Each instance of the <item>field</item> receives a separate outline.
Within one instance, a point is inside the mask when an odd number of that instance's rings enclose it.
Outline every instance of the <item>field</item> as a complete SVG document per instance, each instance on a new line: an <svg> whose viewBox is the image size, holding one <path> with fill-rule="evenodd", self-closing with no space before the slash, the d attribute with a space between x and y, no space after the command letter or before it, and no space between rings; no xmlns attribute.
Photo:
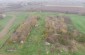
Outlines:
<svg viewBox="0 0 85 55"><path fill-rule="evenodd" d="M84 48L85 44L84 45L85 41L85 36L84 38L85 30L85 16L74 14L67 14L61 13L45 12L9 12L5 14L7 14L7 15L4 19L0 20L0 33L1 33L6 26L9 26L7 29L9 29L5 32L8 32L3 35L4 36L0 36L1 37L0 40L0 55L85 55L85 46ZM15 18L15 20L11 23L10 27L8 24L10 23L11 19L12 19ZM57 39L56 39L56 35L58 36ZM74 32L72 31L76 30L76 32ZM57 32L58 34L55 33ZM58 41L55 40L57 40L58 38ZM72 42L72 46L71 44ZM58 43L58 47L57 45ZM59 18L61 19L58 19ZM75 33L77 34L74 34Z"/></svg>

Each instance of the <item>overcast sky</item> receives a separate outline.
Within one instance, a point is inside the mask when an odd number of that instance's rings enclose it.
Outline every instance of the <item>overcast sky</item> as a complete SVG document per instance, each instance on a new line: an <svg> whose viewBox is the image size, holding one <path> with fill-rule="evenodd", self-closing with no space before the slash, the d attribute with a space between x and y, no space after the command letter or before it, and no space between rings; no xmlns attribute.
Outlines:
<svg viewBox="0 0 85 55"><path fill-rule="evenodd" d="M82 2L85 1L85 0L0 0L0 2L15 2L26 1L49 1L47 2L52 1L65 1L63 2L68 1L73 1L71 2L75 1L73 2L78 1Z"/></svg>

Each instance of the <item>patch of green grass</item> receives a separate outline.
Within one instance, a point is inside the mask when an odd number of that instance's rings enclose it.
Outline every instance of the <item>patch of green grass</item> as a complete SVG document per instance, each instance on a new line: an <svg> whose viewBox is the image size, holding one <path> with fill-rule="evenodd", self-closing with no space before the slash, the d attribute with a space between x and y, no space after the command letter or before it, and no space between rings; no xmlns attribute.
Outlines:
<svg viewBox="0 0 85 55"><path fill-rule="evenodd" d="M1 19L0 20L0 31L3 29L8 22L12 17L13 16L7 15L5 18Z"/></svg>
<svg viewBox="0 0 85 55"><path fill-rule="evenodd" d="M74 26L80 31L80 32L85 33L85 16L83 16L72 14L74 15L70 14L72 15L69 14L68 16L70 16Z"/></svg>

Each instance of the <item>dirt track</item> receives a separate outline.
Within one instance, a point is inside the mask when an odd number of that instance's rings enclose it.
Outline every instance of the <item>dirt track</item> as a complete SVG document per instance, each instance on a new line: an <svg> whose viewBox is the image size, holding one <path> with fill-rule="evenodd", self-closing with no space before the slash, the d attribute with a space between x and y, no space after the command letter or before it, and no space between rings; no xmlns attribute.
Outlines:
<svg viewBox="0 0 85 55"><path fill-rule="evenodd" d="M0 33L0 39L4 37L8 32L10 28L14 22L16 18L14 16L12 19L11 18L7 24Z"/></svg>

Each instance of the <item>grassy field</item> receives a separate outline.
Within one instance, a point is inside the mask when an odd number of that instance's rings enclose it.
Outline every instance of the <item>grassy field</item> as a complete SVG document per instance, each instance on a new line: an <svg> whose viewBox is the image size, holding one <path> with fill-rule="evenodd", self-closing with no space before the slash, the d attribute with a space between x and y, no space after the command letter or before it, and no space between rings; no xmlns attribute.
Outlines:
<svg viewBox="0 0 85 55"><path fill-rule="evenodd" d="M85 33L85 16L75 15L71 16L70 16L72 21L74 25L80 32Z"/></svg>
<svg viewBox="0 0 85 55"><path fill-rule="evenodd" d="M16 21L15 19L16 23L15 21L14 23L11 27L7 35L3 37L5 38L1 39L0 40L0 48L3 44L10 36L16 29L22 22L23 24L23 22L28 16L28 14L24 13L16 13L18 14L14 13L7 13L7 18L0 21L2 21L0 24L5 26L2 28L4 28L9 19L13 18L8 16L13 15L17 16L16 17ZM4 22L3 23L3 21L4 21Z"/></svg>
<svg viewBox="0 0 85 55"><path fill-rule="evenodd" d="M61 15L57 13L43 12L44 13L38 12L11 12L13 13L6 13L10 15L11 14L11 15L15 15L16 17L17 18L15 23L13 24L8 33L4 38L5 39L0 40L0 46L4 45L3 44L10 36L16 29L27 17L32 16L40 16L40 21L39 19L38 24L39 26L35 28L32 28L32 30L26 41L27 42L22 45L14 44L9 45L5 45L1 50L0 48L0 53L6 55L54 55L58 55L58 51L56 49L55 53L50 53L48 49L48 54L47 54L46 49L47 48L51 47L49 46L45 46L44 43L44 35L45 27L44 29L45 25L45 17L48 16L54 16ZM73 24L80 32L85 33L85 25L84 27L85 21L85 16L83 16L72 14L61 14L64 15L71 17L71 19L73 23ZM78 47L81 49L76 52L72 53L68 52L70 53L67 52L64 52L64 51L60 54L63 55L85 55L85 48L83 46L79 45ZM5 23L12 17L7 16L7 18L2 20L1 19L0 25L4 26L3 27L7 24ZM13 47L17 48L17 51L15 52L10 52L6 51L7 48L11 48L9 47ZM0 29L2 29L1 27Z"/></svg>

